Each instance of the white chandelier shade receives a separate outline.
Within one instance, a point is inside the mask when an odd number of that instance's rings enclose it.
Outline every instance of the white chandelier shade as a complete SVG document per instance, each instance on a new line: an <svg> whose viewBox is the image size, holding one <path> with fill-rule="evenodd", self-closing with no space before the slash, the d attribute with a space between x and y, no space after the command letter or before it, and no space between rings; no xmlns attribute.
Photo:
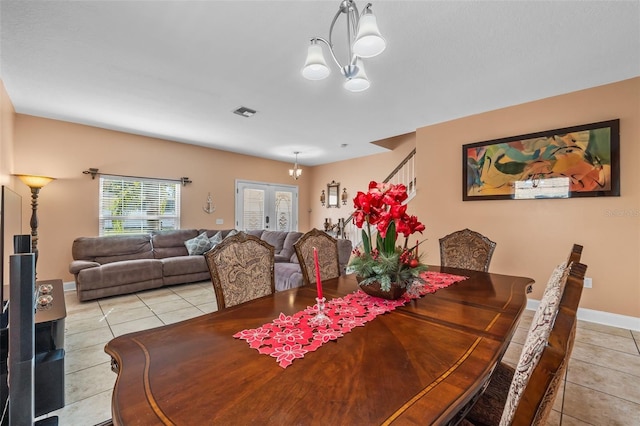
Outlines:
<svg viewBox="0 0 640 426"><path fill-rule="evenodd" d="M365 90L369 88L370 83L366 75L364 67L361 59L357 59L356 63L356 67L357 71L351 78L347 78L344 84L344 88L352 92L360 92Z"/></svg>
<svg viewBox="0 0 640 426"><path fill-rule="evenodd" d="M327 65L320 45L314 40L308 48L308 52L306 61L302 72L304 77L310 80L320 80L326 78L331 72Z"/></svg>
<svg viewBox="0 0 640 426"><path fill-rule="evenodd" d="M368 58L376 56L383 52L386 47L386 42L380 33L377 24L377 19L369 9L364 9L369 13L365 13L360 19L356 39L353 45L353 53L362 58Z"/></svg>
<svg viewBox="0 0 640 426"><path fill-rule="evenodd" d="M383 52L386 47L386 41L382 36L377 25L377 20L371 10L371 3L367 4L360 15L354 0L342 0L330 26L329 40L319 37L311 38L311 44L308 48L307 57L301 75L310 80L320 80L330 76L330 70L326 63L320 42L324 43L329 49L331 56L345 78L344 88L353 92L363 91L370 87L370 82L366 75L361 58L368 58L376 56ZM348 59L344 66L336 56L332 39L334 25L342 13L346 15Z"/></svg>

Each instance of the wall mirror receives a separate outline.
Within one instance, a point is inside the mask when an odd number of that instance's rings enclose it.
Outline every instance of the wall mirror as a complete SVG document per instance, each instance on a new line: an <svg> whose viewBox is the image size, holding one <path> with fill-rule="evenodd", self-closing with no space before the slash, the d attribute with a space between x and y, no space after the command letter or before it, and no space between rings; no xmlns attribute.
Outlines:
<svg viewBox="0 0 640 426"><path fill-rule="evenodd" d="M339 201L339 190L340 184L333 181L327 185L327 208L340 208Z"/></svg>

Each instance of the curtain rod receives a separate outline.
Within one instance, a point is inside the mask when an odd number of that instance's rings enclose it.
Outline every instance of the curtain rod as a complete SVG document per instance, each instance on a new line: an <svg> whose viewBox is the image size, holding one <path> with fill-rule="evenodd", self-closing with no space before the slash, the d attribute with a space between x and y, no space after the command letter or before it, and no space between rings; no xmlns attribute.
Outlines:
<svg viewBox="0 0 640 426"><path fill-rule="evenodd" d="M171 179L165 178L151 177L133 176L117 174L105 173L100 173L98 168L90 168L82 172L83 174L87 174L91 175L92 179L95 179L96 175L106 175L122 177L130 178L147 179L163 180L168 181L180 182L184 186L193 182L187 177L182 177L178 179Z"/></svg>

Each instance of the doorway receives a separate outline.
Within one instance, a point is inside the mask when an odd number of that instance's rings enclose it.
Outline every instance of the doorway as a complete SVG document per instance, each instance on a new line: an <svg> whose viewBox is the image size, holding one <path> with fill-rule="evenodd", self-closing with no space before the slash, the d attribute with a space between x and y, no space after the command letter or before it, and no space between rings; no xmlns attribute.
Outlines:
<svg viewBox="0 0 640 426"><path fill-rule="evenodd" d="M235 207L236 216L235 221L236 229L246 231L263 229L277 231L298 231L298 186L284 185L236 180L236 194Z"/></svg>

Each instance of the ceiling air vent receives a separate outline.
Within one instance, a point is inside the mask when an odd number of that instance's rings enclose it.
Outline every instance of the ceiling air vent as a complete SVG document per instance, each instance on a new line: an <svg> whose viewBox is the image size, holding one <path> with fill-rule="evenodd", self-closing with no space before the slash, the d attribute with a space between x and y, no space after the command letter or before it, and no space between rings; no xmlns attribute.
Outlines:
<svg viewBox="0 0 640 426"><path fill-rule="evenodd" d="M253 116L256 112L255 110L245 107L240 107L233 111L233 112L244 117L249 117Z"/></svg>

